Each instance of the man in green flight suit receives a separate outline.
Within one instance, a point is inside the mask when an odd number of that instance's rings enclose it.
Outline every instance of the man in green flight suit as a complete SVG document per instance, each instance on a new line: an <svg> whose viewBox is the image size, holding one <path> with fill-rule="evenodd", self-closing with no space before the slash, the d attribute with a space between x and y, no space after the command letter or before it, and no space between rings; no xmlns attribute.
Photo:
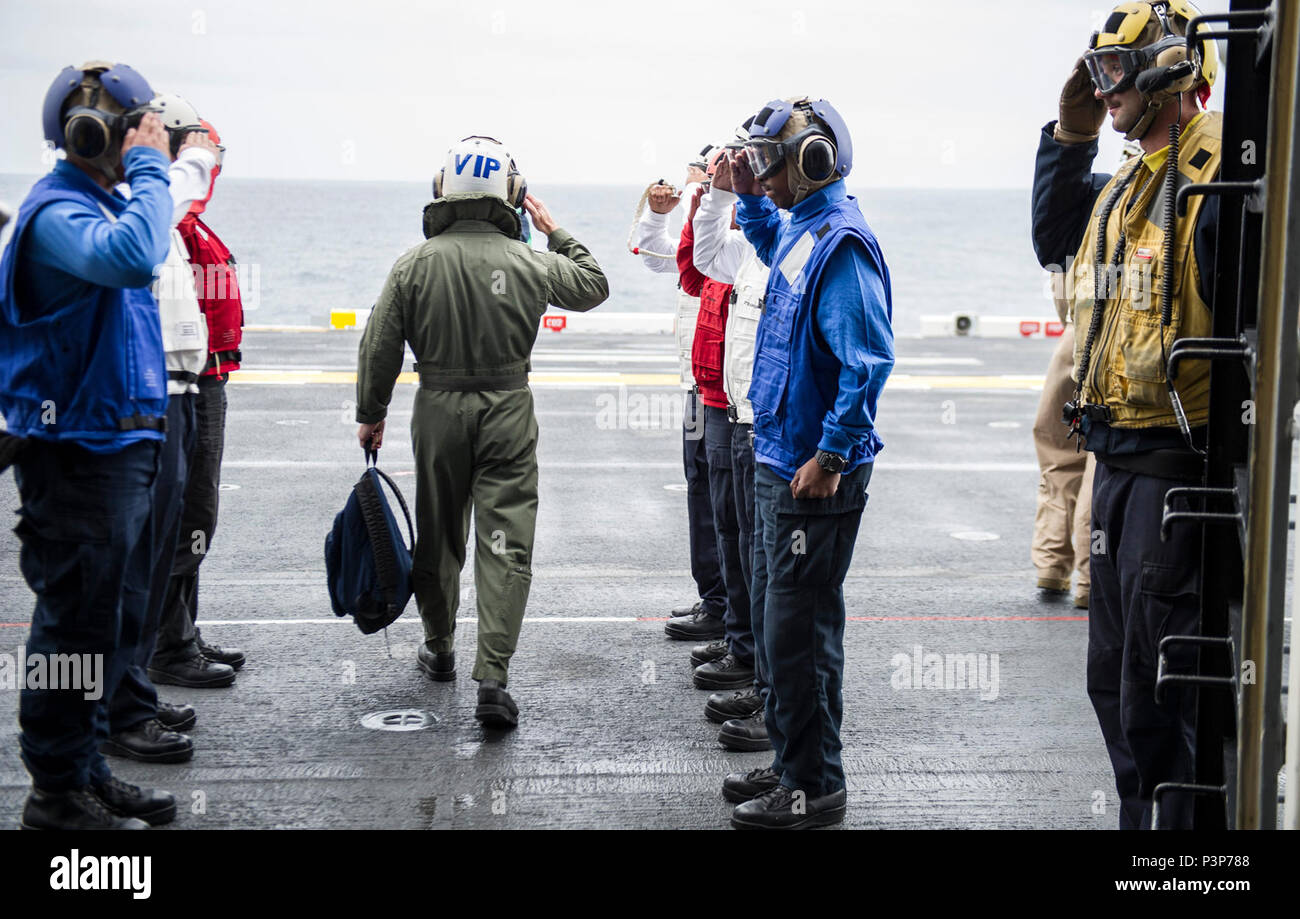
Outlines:
<svg viewBox="0 0 1300 919"><path fill-rule="evenodd" d="M415 356L420 385L414 400L411 431L417 470L416 501L417 538L411 579L426 637L416 656L419 667L434 681L455 679L454 633L472 504L476 529L475 572L478 624L477 657L471 676L479 682L476 717L488 727L515 727L519 708L506 690L508 665L515 650L530 587L532 550L538 501L537 426L528 378L529 358L547 304L584 312L608 298L608 281L589 251L555 223L541 201L531 196L507 149L494 139L474 135L453 147L434 182L434 201L424 209L424 242L397 259L360 342L357 381L358 436L363 446L381 447L385 416L408 342ZM536 251L521 239L520 206L526 209L536 229L548 236L548 253Z"/></svg>

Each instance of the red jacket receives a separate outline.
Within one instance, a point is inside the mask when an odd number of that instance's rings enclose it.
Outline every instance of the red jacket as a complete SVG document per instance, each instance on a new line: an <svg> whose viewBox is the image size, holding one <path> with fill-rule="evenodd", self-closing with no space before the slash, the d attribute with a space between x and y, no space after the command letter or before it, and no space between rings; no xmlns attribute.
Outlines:
<svg viewBox="0 0 1300 919"><path fill-rule="evenodd" d="M207 320L209 360L202 376L219 376L239 368L241 357L239 347L242 340L243 311L234 258L221 240L200 218L212 196L221 167L217 165L213 170L209 190L206 197L191 204L189 212L177 226L189 253L199 305ZM219 144L220 138L216 130L209 122L202 121L212 141Z"/></svg>
<svg viewBox="0 0 1300 919"><path fill-rule="evenodd" d="M708 406L725 409L728 403L723 384L724 344L725 330L732 287L707 277L693 265L693 227L688 219L683 227L676 256L682 288L688 295L700 297L700 306L692 349L693 375L699 388L701 401Z"/></svg>
<svg viewBox="0 0 1300 919"><path fill-rule="evenodd" d="M219 238L195 213L189 213L177 227L189 253L199 304L207 320L209 361L202 375L219 375L238 369L241 359L240 346L242 339L243 311L234 258Z"/></svg>

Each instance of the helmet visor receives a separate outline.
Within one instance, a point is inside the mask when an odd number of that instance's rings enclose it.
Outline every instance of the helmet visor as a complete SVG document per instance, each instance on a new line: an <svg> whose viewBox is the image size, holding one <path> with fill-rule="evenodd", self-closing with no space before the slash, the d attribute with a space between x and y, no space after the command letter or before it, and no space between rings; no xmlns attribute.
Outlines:
<svg viewBox="0 0 1300 919"><path fill-rule="evenodd" d="M744 148L750 168L754 176L759 179L765 179L777 173L784 163L785 155L785 146L781 142L772 140L751 140Z"/></svg>
<svg viewBox="0 0 1300 919"><path fill-rule="evenodd" d="M1124 91L1133 85L1137 74L1147 67L1147 56L1140 50L1132 50L1113 48L1103 48L1085 53L1084 60L1094 85L1102 94L1107 94Z"/></svg>

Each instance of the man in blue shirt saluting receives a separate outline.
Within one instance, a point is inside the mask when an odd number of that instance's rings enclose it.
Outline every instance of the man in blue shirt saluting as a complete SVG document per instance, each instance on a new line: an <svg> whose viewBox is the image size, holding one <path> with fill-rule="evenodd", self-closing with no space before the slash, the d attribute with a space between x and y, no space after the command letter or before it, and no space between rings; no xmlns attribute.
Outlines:
<svg viewBox="0 0 1300 919"><path fill-rule="evenodd" d="M43 113L44 137L68 156L36 183L20 208L0 266L0 406L10 435L24 440L13 461L19 497L20 570L37 597L25 653L28 664L58 659L83 685L66 686L20 674L20 746L34 785L23 811L22 826L35 829L143 829L175 818L174 796L129 785L113 777L98 747L108 736L107 706L137 650L144 623L154 551L151 512L167 409L167 378L158 305L148 286L167 254L173 205L169 191L169 145L162 123L148 105L155 94L143 77L124 64L93 62L61 71L47 92ZM129 201L113 189L124 180L131 188Z"/></svg>
<svg viewBox="0 0 1300 919"><path fill-rule="evenodd" d="M768 102L754 119L745 153L733 163L733 187L739 194L738 223L771 273L757 334L750 397L754 409L755 523L751 600L757 664L766 686L766 721L775 751L772 767L726 777L723 795L738 804L730 821L736 828L799 828L842 823L846 799L840 737L845 612L842 585L850 564L875 456L884 445L874 429L878 397L894 364L890 280L884 257L854 198L845 193L843 179L852 167L851 141L844 120L828 102L804 97Z"/></svg>

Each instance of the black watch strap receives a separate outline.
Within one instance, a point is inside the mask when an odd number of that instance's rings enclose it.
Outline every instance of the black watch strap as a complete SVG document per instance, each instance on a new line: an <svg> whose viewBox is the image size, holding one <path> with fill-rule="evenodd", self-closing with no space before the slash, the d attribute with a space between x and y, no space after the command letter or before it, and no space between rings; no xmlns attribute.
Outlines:
<svg viewBox="0 0 1300 919"><path fill-rule="evenodd" d="M846 458L828 451L818 450L816 456L816 460L819 466L828 472L841 473L847 464Z"/></svg>

